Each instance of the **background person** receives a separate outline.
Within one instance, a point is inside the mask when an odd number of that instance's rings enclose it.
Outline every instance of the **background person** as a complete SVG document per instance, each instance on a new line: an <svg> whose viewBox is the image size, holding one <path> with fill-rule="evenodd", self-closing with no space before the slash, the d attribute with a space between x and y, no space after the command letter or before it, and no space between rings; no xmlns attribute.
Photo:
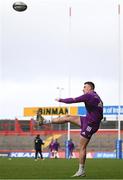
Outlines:
<svg viewBox="0 0 123 180"><path fill-rule="evenodd" d="M73 158L73 151L75 147L75 146L71 138L68 142L68 146L69 154L69 158Z"/></svg>
<svg viewBox="0 0 123 180"><path fill-rule="evenodd" d="M54 140L52 139L49 145L50 154L50 158L54 158L54 152L53 148Z"/></svg>
<svg viewBox="0 0 123 180"><path fill-rule="evenodd" d="M53 144L53 145L54 158L59 158L58 151L60 147L60 144L56 138Z"/></svg>
<svg viewBox="0 0 123 180"><path fill-rule="evenodd" d="M42 146L44 143L42 139L41 139L39 134L38 133L34 140L35 154L35 160L37 160L38 154L39 153L40 154L40 158L43 159L42 150Z"/></svg>

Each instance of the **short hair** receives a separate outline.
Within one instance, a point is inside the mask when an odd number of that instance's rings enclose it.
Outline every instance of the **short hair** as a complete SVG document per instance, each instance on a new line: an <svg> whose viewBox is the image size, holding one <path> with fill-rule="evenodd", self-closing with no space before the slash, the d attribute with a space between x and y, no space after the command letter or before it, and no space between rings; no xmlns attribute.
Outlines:
<svg viewBox="0 0 123 180"><path fill-rule="evenodd" d="M88 81L83 84L87 84L90 85L91 89L95 90L93 89L95 89L95 84L93 82L89 81Z"/></svg>

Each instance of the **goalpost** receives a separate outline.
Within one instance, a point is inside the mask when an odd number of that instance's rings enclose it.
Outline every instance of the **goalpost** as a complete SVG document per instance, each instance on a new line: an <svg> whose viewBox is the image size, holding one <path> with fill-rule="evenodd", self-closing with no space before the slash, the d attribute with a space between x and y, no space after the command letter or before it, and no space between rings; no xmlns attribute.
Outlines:
<svg viewBox="0 0 123 180"><path fill-rule="evenodd" d="M118 111L118 139L116 141L116 158L121 159L122 159L122 147L121 132L121 66L122 68L121 64L122 60L121 62L121 43L120 45L121 41L121 36L120 27L121 29L120 24L120 4L118 4L118 55L119 71L119 75L118 80L119 90L118 95L119 93L119 104L118 108L119 106Z"/></svg>
<svg viewBox="0 0 123 180"><path fill-rule="evenodd" d="M118 42L117 46L118 50L118 74L119 72L118 77L118 129L116 130L117 134L116 143L116 158L121 159L122 157L122 147L121 132L121 112L120 114L121 110L121 81L122 83L121 74L121 70L122 72L121 66L122 68L121 63L122 65L121 56L121 32L120 28L121 30L120 23L121 19L120 18L120 2L118 5L118 39L117 44ZM69 35L70 37L71 29L71 7L69 7ZM71 133L70 123L68 123L68 126L67 141L71 140L70 139L70 131ZM68 85L69 90L68 94L69 93L70 96L71 82L71 78L69 73ZM70 111L70 106L69 108L69 113Z"/></svg>

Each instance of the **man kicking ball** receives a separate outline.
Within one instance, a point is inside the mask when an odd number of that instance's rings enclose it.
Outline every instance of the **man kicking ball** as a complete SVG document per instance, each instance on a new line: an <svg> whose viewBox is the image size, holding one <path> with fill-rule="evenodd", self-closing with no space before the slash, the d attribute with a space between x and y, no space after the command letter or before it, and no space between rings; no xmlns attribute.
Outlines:
<svg viewBox="0 0 123 180"><path fill-rule="evenodd" d="M56 101L68 104L74 103L78 103L82 102L86 105L85 106L87 112L86 116L76 116L68 115L61 117L53 118L49 120L50 119L44 119L41 115L40 109L37 113L37 121L39 125L48 124L61 124L70 122L80 127L81 128L80 137L80 142L79 161L79 166L78 171L72 177L85 176L85 169L86 153L86 149L89 142L93 134L96 133L99 128L101 120L102 120L103 116L103 103L101 99L98 94L94 91L95 87L94 83L89 81L84 83L83 92L84 94L76 98L56 99Z"/></svg>

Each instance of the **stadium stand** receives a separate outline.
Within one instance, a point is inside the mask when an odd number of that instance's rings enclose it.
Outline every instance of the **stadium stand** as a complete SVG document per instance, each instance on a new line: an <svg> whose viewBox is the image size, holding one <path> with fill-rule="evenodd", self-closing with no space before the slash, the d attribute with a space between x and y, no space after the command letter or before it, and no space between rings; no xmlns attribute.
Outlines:
<svg viewBox="0 0 123 180"><path fill-rule="evenodd" d="M67 140L67 126L65 125L60 127L61 130L58 130L59 127L55 126L55 128L52 126L44 126L40 128L35 125L33 120L27 121L23 121L15 119L16 120L0 120L0 151L27 151L31 151L34 149L33 144L34 137L36 134L40 134L42 139L45 141L44 151L48 151L48 144L50 139L55 137L57 134L58 140L61 146L60 150L62 151L65 150L65 140ZM101 124L101 128L105 128L106 129L101 129L94 135L93 136L88 147L88 151L94 151L92 152L103 151L114 151L115 149L115 141L117 138L117 122L111 121L109 122L103 123ZM71 130L70 136L73 141L75 144L76 150L80 149L79 148L79 141L78 141L80 134L78 129L74 130L72 129ZM121 130L121 137L123 140L123 130ZM123 129L123 121L121 125L121 129ZM109 127L113 129L112 130L110 129L109 131ZM75 128L74 125L72 128Z"/></svg>

